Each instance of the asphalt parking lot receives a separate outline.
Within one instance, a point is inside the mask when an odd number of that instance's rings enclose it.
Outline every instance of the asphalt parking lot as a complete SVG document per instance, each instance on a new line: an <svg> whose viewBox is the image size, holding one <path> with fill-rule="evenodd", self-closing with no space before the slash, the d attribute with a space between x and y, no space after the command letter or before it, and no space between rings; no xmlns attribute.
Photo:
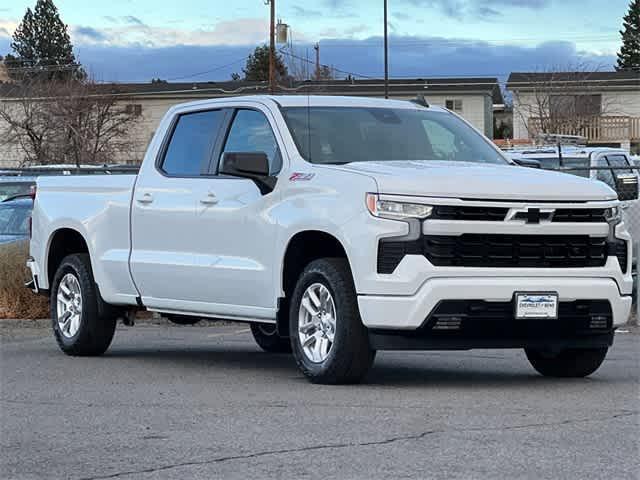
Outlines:
<svg viewBox="0 0 640 480"><path fill-rule="evenodd" d="M521 351L421 352L387 352L379 354L365 385L331 387L311 385L302 377L289 356L261 353L244 325L182 327L160 325L120 328L107 355L100 358L71 358L60 353L46 328L3 327L0 348L0 422L1 433L0 478L5 479L112 479L317 478L612 479L640 479L640 336L637 329L619 333L603 367L589 379L561 380L540 378L530 367Z"/></svg>

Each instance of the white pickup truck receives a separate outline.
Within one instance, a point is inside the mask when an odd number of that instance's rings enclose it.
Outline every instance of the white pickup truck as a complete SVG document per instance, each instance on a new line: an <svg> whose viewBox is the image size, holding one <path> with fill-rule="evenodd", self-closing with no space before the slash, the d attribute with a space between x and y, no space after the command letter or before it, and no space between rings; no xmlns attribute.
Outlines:
<svg viewBox="0 0 640 480"><path fill-rule="evenodd" d="M61 350L72 355L100 355L109 348L118 318L129 324L136 309L160 312L176 323L189 323L204 317L250 322L256 342L267 351L292 351L299 368L312 382L343 383L361 381L380 349L420 349L523 348L534 368L543 375L570 377L589 375L600 366L613 339L615 328L627 321L631 305L631 240L621 219L616 193L607 185L571 175L517 166L463 119L444 109L401 101L325 96L255 96L195 102L171 108L160 124L137 175L80 175L39 179L32 222L31 258L32 288L50 295L53 331Z"/></svg>

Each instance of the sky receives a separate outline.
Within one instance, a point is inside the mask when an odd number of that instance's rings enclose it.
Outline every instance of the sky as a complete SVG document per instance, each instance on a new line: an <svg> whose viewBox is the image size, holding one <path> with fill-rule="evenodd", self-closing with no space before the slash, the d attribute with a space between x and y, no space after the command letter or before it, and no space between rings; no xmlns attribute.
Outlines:
<svg viewBox="0 0 640 480"><path fill-rule="evenodd" d="M496 76L504 80L510 71L539 71L587 66L600 70L612 69L620 42L621 19L628 9L629 0L389 0L390 77ZM240 72L247 56L255 46L267 41L269 8L263 0L182 0L178 2L162 0L111 0L107 2L89 2L85 0L56 0L62 19L68 25L77 58L97 81L146 82L153 78L187 82L228 80L232 72ZM319 42L321 63L334 66L340 75L350 73L357 77L381 77L384 71L382 46L383 0L277 0L277 17L290 26L291 46L281 45L294 69L301 70L307 58L314 59L313 43ZM35 6L35 0L0 0L0 55L10 52L10 37L27 8Z"/></svg>

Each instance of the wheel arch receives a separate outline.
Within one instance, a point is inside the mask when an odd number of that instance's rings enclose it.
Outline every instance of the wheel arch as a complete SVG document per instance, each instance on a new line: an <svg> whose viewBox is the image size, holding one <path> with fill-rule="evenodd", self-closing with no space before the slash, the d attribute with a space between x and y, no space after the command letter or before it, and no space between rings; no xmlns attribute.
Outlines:
<svg viewBox="0 0 640 480"><path fill-rule="evenodd" d="M279 335L288 336L288 320L289 300L297 280L304 269L309 263L320 258L332 257L337 258L345 258L349 264L349 257L342 241L333 234L320 230L302 230L291 236L285 248L280 271L280 287L282 295L279 299L279 304L277 320Z"/></svg>
<svg viewBox="0 0 640 480"><path fill-rule="evenodd" d="M72 254L83 253L90 254L89 250L88 243L82 234L74 228L65 227L58 229L51 234L46 254L46 270L45 274L50 288L53 278L60 264L65 257Z"/></svg>

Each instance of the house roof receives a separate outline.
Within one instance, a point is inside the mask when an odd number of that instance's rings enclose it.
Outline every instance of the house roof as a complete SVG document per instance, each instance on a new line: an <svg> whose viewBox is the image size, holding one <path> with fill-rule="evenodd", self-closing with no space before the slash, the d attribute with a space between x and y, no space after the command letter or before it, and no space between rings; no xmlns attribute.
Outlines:
<svg viewBox="0 0 640 480"><path fill-rule="evenodd" d="M269 87L267 82L226 81L222 82L176 83L121 83L115 84L105 83L95 85L95 94L114 94L126 96L143 96L158 95L168 97L194 97L199 98L259 94L268 94ZM484 94L492 96L494 103L504 103L497 78L478 77L476 78L466 78L394 79L389 81L389 92L391 97L437 94ZM320 94L362 96L384 96L384 82L380 79L367 79L365 80L335 80L324 82L291 82L279 89L279 94ZM0 84L0 97L20 97L20 89L10 84Z"/></svg>
<svg viewBox="0 0 640 480"><path fill-rule="evenodd" d="M640 89L640 71L606 71L586 72L515 72L511 73L507 81L507 89L512 90L530 89L542 85L552 85L562 87L583 87L588 86L591 88L629 88Z"/></svg>

